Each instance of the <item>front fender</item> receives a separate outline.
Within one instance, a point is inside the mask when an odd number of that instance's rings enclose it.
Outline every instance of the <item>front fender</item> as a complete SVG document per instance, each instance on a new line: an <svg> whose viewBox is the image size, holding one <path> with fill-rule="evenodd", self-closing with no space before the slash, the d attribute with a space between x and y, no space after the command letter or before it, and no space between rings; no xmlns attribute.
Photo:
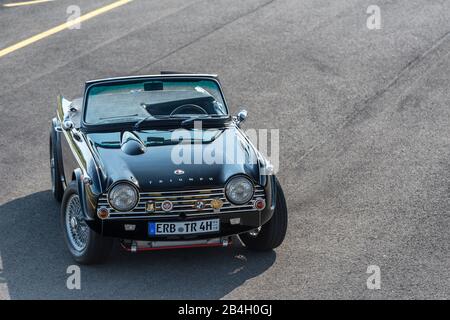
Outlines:
<svg viewBox="0 0 450 320"><path fill-rule="evenodd" d="M275 175L268 175L267 178L267 183L265 187L266 199L266 208L262 211L261 212L261 218L260 225L262 225L269 221L272 217L274 213L276 205L277 184Z"/></svg>
<svg viewBox="0 0 450 320"><path fill-rule="evenodd" d="M98 233L102 233L102 225L100 221L96 217L96 195L92 192L92 188L88 185L83 182L84 177L81 169L77 168L74 172L78 193L80 199L81 209L85 220L89 227Z"/></svg>

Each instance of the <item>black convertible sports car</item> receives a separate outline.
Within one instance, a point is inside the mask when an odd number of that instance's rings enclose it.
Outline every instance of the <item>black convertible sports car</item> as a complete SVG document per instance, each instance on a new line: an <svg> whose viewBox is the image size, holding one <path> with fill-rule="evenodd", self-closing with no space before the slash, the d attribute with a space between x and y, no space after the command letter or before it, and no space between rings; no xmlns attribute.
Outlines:
<svg viewBox="0 0 450 320"><path fill-rule="evenodd" d="M280 245L284 239L287 226L287 209L282 189L272 172L270 163L259 153L239 127L248 114L244 110L234 117L230 116L218 79L215 75L185 74L163 74L159 75L113 78L86 82L84 97L68 101L62 97L58 97L57 116L52 121L50 133L50 161L53 195L61 202L61 224L69 250L75 260L80 263L95 263L103 261L108 255L115 238L119 239L124 249L134 251L192 247L223 246L230 244L233 235L238 235L247 248L257 250L270 250Z"/></svg>

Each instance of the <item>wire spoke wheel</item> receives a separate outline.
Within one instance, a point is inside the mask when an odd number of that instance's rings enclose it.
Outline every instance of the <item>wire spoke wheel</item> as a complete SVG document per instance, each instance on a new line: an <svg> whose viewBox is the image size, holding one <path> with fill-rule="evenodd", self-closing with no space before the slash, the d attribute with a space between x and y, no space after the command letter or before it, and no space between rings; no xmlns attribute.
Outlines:
<svg viewBox="0 0 450 320"><path fill-rule="evenodd" d="M70 243L75 250L81 252L86 248L88 241L88 226L84 220L81 208L80 200L78 195L74 194L69 198L65 213L65 222L67 235Z"/></svg>

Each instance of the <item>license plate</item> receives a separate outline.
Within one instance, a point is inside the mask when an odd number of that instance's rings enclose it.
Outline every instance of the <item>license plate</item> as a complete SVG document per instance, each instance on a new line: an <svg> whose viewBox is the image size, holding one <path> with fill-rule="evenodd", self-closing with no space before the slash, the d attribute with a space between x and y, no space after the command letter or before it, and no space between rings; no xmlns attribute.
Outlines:
<svg viewBox="0 0 450 320"><path fill-rule="evenodd" d="M209 220L192 221L178 222L150 222L148 227L148 231L149 235L153 236L158 235L176 235L199 234L205 233L220 232L220 219L211 219Z"/></svg>

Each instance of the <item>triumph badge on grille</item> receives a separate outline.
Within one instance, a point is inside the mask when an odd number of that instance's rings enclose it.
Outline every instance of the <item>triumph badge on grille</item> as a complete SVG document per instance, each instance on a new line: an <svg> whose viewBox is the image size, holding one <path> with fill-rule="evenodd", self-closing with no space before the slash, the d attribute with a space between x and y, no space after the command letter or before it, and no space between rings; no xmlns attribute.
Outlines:
<svg viewBox="0 0 450 320"><path fill-rule="evenodd" d="M166 212L168 212L172 210L173 208L173 203L171 201L167 200L166 200L164 201L163 201L161 205L161 209Z"/></svg>

